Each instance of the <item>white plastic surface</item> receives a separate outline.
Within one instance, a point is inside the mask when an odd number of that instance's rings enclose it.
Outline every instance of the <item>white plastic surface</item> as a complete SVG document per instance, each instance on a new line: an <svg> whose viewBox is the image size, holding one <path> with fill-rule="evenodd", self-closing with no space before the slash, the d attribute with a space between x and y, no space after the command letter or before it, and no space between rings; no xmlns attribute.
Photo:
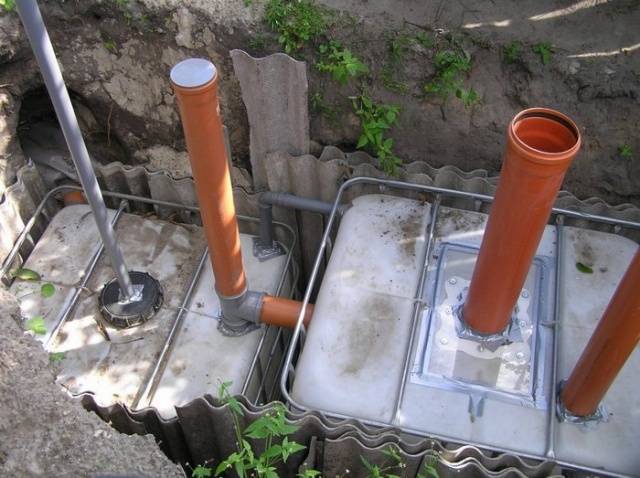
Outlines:
<svg viewBox="0 0 640 478"><path fill-rule="evenodd" d="M58 382L72 393L92 392L97 402L105 406L118 402L132 406L140 396L161 350L205 246L204 236L200 228L127 214L123 214L115 230L129 267L133 270L147 271L160 281L164 294L164 305L152 319L138 327L121 330L106 326L111 341L106 341L95 322L98 317L97 297L102 285L112 278L113 274L104 257L100 260L85 292L55 341L52 351L64 354L59 366ZM219 309L210 263L207 259L184 318L183 326L170 356L153 402L165 419L175 416L174 406L181 405L206 393L216 394L219 381L232 381L231 394L240 392L263 329L259 329L240 337L223 337L217 329ZM48 337L64 304L68 301L98 243L99 237L88 206L77 205L64 208L54 217L24 266L39 271L44 280L56 283L56 294L46 299L39 292L41 283L15 281L11 291L20 298L22 314L26 318L44 314L47 334L38 338ZM252 289L274 293L284 267L285 255L261 263L252 256L252 236L240 234L246 273ZM146 407L149 403L139 403L138 408Z"/></svg>
<svg viewBox="0 0 640 478"><path fill-rule="evenodd" d="M299 363L292 397L309 407L330 410L343 414L378 420L390 420L394 402L401 379L403 363L409 337L409 328L423 255L430 207L412 200L379 195L358 197L343 217L322 288L316 301L313 319L308 331L306 343Z"/></svg>
<svg viewBox="0 0 640 478"><path fill-rule="evenodd" d="M391 198L380 203L381 196L361 196L343 218L315 307L313 320L298 364L292 394L294 400L308 408L396 425L446 439L541 456L546 453L547 411L489 398L485 399L480 416L472 416L469 411L479 398L462 392L408 382L397 418L391 416L400 385L402 367L407 345L412 310L410 300L415 292L420 266L417 259L409 267L397 268L402 234L402 219L415 207L423 208L421 230L425 232L428 220L428 204L423 206L410 201ZM620 236L565 226L562 286L560 295L558 380L567 378L638 246L633 242ZM640 472L640 456L635 450L640 440L640 350L635 350L604 400L610 414L609 421L590 428L566 423L557 423L555 452L558 460L634 476ZM479 247L487 218L485 214L441 207L436 228L436 241L429 263L427 287L435 283L440 246L444 241ZM554 227L547 226L537 252L538 256L555 260L556 232ZM470 279L475 261L458 261L442 273ZM425 326L426 309L419 326L410 362L413 366L421 327ZM547 305L553 305L554 281L553 276L546 289ZM593 274L584 274L575 267L578 261L593 267ZM399 289L380 286L391 280L402 285ZM418 238L418 251L424 246L424 234Z"/></svg>

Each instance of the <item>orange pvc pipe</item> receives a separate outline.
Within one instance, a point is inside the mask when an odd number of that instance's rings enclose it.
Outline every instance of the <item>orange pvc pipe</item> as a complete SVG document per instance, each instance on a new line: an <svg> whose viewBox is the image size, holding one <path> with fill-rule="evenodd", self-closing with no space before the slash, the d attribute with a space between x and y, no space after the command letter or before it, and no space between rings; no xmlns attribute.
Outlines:
<svg viewBox="0 0 640 478"><path fill-rule="evenodd" d="M294 328L297 322L302 304L301 302L279 297L275 297L266 295L263 300L260 318L261 322L271 325L290 328ZM305 327L308 327L313 313L313 305L308 303L303 321Z"/></svg>
<svg viewBox="0 0 640 478"><path fill-rule="evenodd" d="M586 416L594 414L615 378L640 340L640 248L636 253L622 280L608 305L591 338L562 390L561 399L564 406L571 413L578 416Z"/></svg>
<svg viewBox="0 0 640 478"><path fill-rule="evenodd" d="M171 72L172 85L177 98L188 151L204 228L209 247L211 261L216 282L216 291L224 297L235 297L240 295L248 288L242 259L239 232L233 198L229 168L224 144L217 92L217 72L212 64L206 60L193 59L180 62ZM196 81L203 78L208 81L198 84Z"/></svg>
<svg viewBox="0 0 640 478"><path fill-rule="evenodd" d="M500 333L508 324L527 275L566 171L580 148L581 140L578 128L568 117L556 111L543 108L535 108L521 111L511 122L507 131L507 146L498 186L463 310L463 319L470 328L477 333L487 335Z"/></svg>

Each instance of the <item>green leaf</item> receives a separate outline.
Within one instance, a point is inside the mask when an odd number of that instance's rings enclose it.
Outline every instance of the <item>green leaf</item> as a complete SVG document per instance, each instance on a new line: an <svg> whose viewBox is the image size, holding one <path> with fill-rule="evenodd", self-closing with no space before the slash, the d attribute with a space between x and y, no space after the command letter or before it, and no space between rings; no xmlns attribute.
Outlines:
<svg viewBox="0 0 640 478"><path fill-rule="evenodd" d="M47 298L53 296L55 292L55 288L53 284L49 283L46 283L41 286L41 293L42 297Z"/></svg>
<svg viewBox="0 0 640 478"><path fill-rule="evenodd" d="M65 353L63 352L53 352L49 354L49 361L53 364L55 364L61 362L65 357Z"/></svg>
<svg viewBox="0 0 640 478"><path fill-rule="evenodd" d="M593 274L594 271L593 270L590 266L588 266L581 262L576 262L576 266L577 270L583 273L588 274Z"/></svg>
<svg viewBox="0 0 640 478"><path fill-rule="evenodd" d="M192 478L208 478L213 476L213 470L210 468L205 466L199 465L193 469L192 474Z"/></svg>
<svg viewBox="0 0 640 478"><path fill-rule="evenodd" d="M16 278L21 280L32 281L39 281L41 278L40 274L30 269L25 268L21 268L12 272L11 275Z"/></svg>
<svg viewBox="0 0 640 478"><path fill-rule="evenodd" d="M25 328L30 331L37 335L43 335L47 333L47 332L43 316L39 315L40 316L35 316L25 322Z"/></svg>
<svg viewBox="0 0 640 478"><path fill-rule="evenodd" d="M297 478L315 478L321 475L321 472L317 470L313 469L307 469L302 473L300 473L296 474Z"/></svg>

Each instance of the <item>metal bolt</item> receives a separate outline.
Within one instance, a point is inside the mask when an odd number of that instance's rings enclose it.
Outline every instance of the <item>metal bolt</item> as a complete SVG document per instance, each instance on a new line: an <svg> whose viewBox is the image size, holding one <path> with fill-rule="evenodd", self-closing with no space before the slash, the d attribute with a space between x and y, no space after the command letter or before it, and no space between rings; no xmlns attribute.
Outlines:
<svg viewBox="0 0 640 478"><path fill-rule="evenodd" d="M447 345L448 344L448 340L444 337L440 339L440 343L443 345Z"/></svg>
<svg viewBox="0 0 640 478"><path fill-rule="evenodd" d="M519 326L522 328L526 327L527 324L526 321L522 320L519 321Z"/></svg>
<svg viewBox="0 0 640 478"><path fill-rule="evenodd" d="M455 277L454 279L453 277L448 280L449 284L454 285L458 282L457 281Z"/></svg>
<svg viewBox="0 0 640 478"><path fill-rule="evenodd" d="M524 358L524 353L520 351L516 353L516 358L521 360L522 359Z"/></svg>
<svg viewBox="0 0 640 478"><path fill-rule="evenodd" d="M529 296L529 292L525 290L523 290L521 294L522 297L524 298L528 298Z"/></svg>

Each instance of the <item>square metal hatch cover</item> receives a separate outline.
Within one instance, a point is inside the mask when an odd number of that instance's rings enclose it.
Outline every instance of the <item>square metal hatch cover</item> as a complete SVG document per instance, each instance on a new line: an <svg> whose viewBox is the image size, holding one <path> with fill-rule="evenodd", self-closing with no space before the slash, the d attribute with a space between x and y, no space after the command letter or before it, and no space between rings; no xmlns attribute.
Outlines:
<svg viewBox="0 0 640 478"><path fill-rule="evenodd" d="M490 398L517 403L523 406L546 409L548 405L546 388L545 371L550 369L546 363L552 348L552 335L547 318L551 312L552 301L547 300L549 268L544 258L536 256L512 316L507 343L497 347L466 338L459 333L462 325L458 312L463 305L478 252L478 248L444 242L440 247L435 281L426 287L424 299L434 305L425 310L411 381L414 383L468 393L471 397Z"/></svg>

